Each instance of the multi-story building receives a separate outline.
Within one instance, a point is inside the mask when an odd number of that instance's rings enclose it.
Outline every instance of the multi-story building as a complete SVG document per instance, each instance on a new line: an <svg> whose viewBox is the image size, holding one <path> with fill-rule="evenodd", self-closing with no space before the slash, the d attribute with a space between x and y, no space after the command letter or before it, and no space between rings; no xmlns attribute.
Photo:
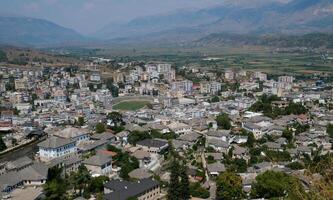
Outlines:
<svg viewBox="0 0 333 200"><path fill-rule="evenodd" d="M43 141L38 144L39 152L38 150L39 159L44 162L47 162L52 160L53 159L58 158L72 154L78 153L77 152L76 142L77 141L69 139L52 136L47 139Z"/></svg>
<svg viewBox="0 0 333 200"><path fill-rule="evenodd" d="M179 91L187 93L191 93L192 92L193 82L188 80L183 80L185 81L179 81L171 83L171 90L174 91Z"/></svg>

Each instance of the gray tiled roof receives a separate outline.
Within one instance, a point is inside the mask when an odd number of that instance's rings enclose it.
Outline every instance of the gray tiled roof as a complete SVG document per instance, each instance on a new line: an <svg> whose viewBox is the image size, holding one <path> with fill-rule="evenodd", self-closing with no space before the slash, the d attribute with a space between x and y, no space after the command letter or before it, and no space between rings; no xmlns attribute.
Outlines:
<svg viewBox="0 0 333 200"><path fill-rule="evenodd" d="M12 169L18 169L32 164L34 162L31 159L25 156L24 157L18 158L18 159L7 163L7 169L11 170Z"/></svg>
<svg viewBox="0 0 333 200"><path fill-rule="evenodd" d="M169 143L165 140L155 139L147 139L137 142L138 146L139 145L150 147L160 148L168 144Z"/></svg>
<svg viewBox="0 0 333 200"><path fill-rule="evenodd" d="M126 200L131 197L135 197L155 187L159 186L159 184L157 181L150 179L143 179L137 182L133 182L117 180L112 180L107 183L106 183L104 187L114 191L113 192L106 194L105 197L106 200Z"/></svg>
<svg viewBox="0 0 333 200"><path fill-rule="evenodd" d="M217 163L208 164L207 166L207 170L210 172L222 172L226 170L224 164L223 164L219 162L215 162Z"/></svg>
<svg viewBox="0 0 333 200"><path fill-rule="evenodd" d="M60 147L73 143L75 143L76 142L70 139L65 138L61 138L52 136L43 141L38 144L38 147L51 148L56 148Z"/></svg>
<svg viewBox="0 0 333 200"><path fill-rule="evenodd" d="M112 160L111 156L100 154L96 154L98 155L95 155L83 161L83 164L98 166L101 166L107 163L112 161Z"/></svg>

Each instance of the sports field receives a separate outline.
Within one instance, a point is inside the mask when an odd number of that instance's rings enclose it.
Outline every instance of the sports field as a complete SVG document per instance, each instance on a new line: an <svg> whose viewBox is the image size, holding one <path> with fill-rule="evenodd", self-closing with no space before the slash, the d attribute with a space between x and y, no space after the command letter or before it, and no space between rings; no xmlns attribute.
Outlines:
<svg viewBox="0 0 333 200"><path fill-rule="evenodd" d="M147 101L143 101L133 100L134 101L128 100L130 101L123 101L114 105L113 108L113 109L118 110L127 110L132 111L140 109L144 107L151 102Z"/></svg>

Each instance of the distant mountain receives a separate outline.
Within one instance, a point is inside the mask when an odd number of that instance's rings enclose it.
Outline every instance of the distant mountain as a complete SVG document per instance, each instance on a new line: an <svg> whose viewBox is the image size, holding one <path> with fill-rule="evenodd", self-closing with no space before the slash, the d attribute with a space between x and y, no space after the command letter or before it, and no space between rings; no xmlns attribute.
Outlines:
<svg viewBox="0 0 333 200"><path fill-rule="evenodd" d="M333 32L333 0L272 0L230 0L218 6L194 11L181 11L170 14L145 17L136 19L124 24L110 24L99 31L96 35L101 38L108 39L122 38L121 42L130 41L144 41L148 42L161 41L171 41L176 42L195 41L210 34L221 33L246 34L254 35L273 34L303 34L315 32Z"/></svg>
<svg viewBox="0 0 333 200"><path fill-rule="evenodd" d="M82 42L87 39L81 35L73 30L63 27L49 21L41 19L30 18L24 17L4 17L0 16L0 25L1 29L0 34L0 44L21 45L19 46L26 45L32 46L47 45L69 44L73 44L78 42Z"/></svg>

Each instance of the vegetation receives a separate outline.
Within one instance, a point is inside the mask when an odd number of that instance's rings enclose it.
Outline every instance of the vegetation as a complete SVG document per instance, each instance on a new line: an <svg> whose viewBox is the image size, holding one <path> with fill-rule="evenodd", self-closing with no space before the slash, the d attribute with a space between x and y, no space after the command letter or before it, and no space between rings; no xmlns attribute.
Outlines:
<svg viewBox="0 0 333 200"><path fill-rule="evenodd" d="M302 104L297 103L289 102L289 105L285 108L286 109L273 107L271 104L273 101L277 101L281 100L280 98L274 95L270 96L268 96L265 94L260 97L258 101L250 107L250 110L256 112L263 112L264 115L273 118L275 118L281 115L285 115L296 114L294 115L304 114L308 111L307 110Z"/></svg>
<svg viewBox="0 0 333 200"><path fill-rule="evenodd" d="M6 54L7 53L1 50L0 51L0 62L6 62L8 59Z"/></svg>
<svg viewBox="0 0 333 200"><path fill-rule="evenodd" d="M0 151L3 151L7 149L7 148L1 136L0 139Z"/></svg>
<svg viewBox="0 0 333 200"><path fill-rule="evenodd" d="M111 79L107 79L106 82L106 87L110 90L113 97L118 97L119 95L119 88L115 85L113 84L113 80Z"/></svg>
<svg viewBox="0 0 333 200"><path fill-rule="evenodd" d="M79 116L78 119L77 123L78 123L79 126L83 126L85 122L85 120L83 116Z"/></svg>
<svg viewBox="0 0 333 200"><path fill-rule="evenodd" d="M187 173L186 172L186 166L182 163L181 163L175 158L174 158L171 163L170 170L171 171L170 178L170 183L168 189L167 199L170 200L186 200L190 199L190 186Z"/></svg>
<svg viewBox="0 0 333 200"><path fill-rule="evenodd" d="M125 179L129 179L128 173L134 170L135 169L139 168L139 162L135 157L131 156L126 152L121 152L123 151L119 149L114 146L110 145L108 145L107 149L116 153L118 154L112 158L114 160L116 165L120 167L121 167L120 176L120 177Z"/></svg>
<svg viewBox="0 0 333 200"><path fill-rule="evenodd" d="M217 187L216 196L218 200L228 200L241 199L245 196L244 195L242 188L242 178L235 173L231 172L224 172L217 177L216 184Z"/></svg>
<svg viewBox="0 0 333 200"><path fill-rule="evenodd" d="M193 197L201 198L205 199L209 198L210 194L208 190L202 187L201 187L200 183L196 182L198 183L194 183L190 184L190 195Z"/></svg>
<svg viewBox="0 0 333 200"><path fill-rule="evenodd" d="M217 115L216 121L218 126L223 129L228 130L232 129L231 128L231 124L230 119L228 115L224 113L225 114L222 114L218 116Z"/></svg>
<svg viewBox="0 0 333 200"><path fill-rule="evenodd" d="M221 99L217 96L214 96L211 100L211 102L215 103L213 102L219 102L220 100Z"/></svg>
<svg viewBox="0 0 333 200"><path fill-rule="evenodd" d="M332 138L333 138L333 124L329 124L327 127L327 131L326 129L328 135Z"/></svg>
<svg viewBox="0 0 333 200"><path fill-rule="evenodd" d="M299 162L293 162L285 166L293 170L300 170L305 168L304 164L303 164Z"/></svg>
<svg viewBox="0 0 333 200"><path fill-rule="evenodd" d="M104 123L97 123L95 129L96 133L102 133L106 131L106 128Z"/></svg>
<svg viewBox="0 0 333 200"><path fill-rule="evenodd" d="M149 101L124 101L119 103L118 103L113 106L113 109L118 110L130 110L132 111L140 109L144 107L149 104Z"/></svg>
<svg viewBox="0 0 333 200"><path fill-rule="evenodd" d="M251 194L252 198L274 198L287 197L287 199L307 199L306 194L298 180L296 178L281 172L267 171L258 175L256 178L256 182L252 185Z"/></svg>

